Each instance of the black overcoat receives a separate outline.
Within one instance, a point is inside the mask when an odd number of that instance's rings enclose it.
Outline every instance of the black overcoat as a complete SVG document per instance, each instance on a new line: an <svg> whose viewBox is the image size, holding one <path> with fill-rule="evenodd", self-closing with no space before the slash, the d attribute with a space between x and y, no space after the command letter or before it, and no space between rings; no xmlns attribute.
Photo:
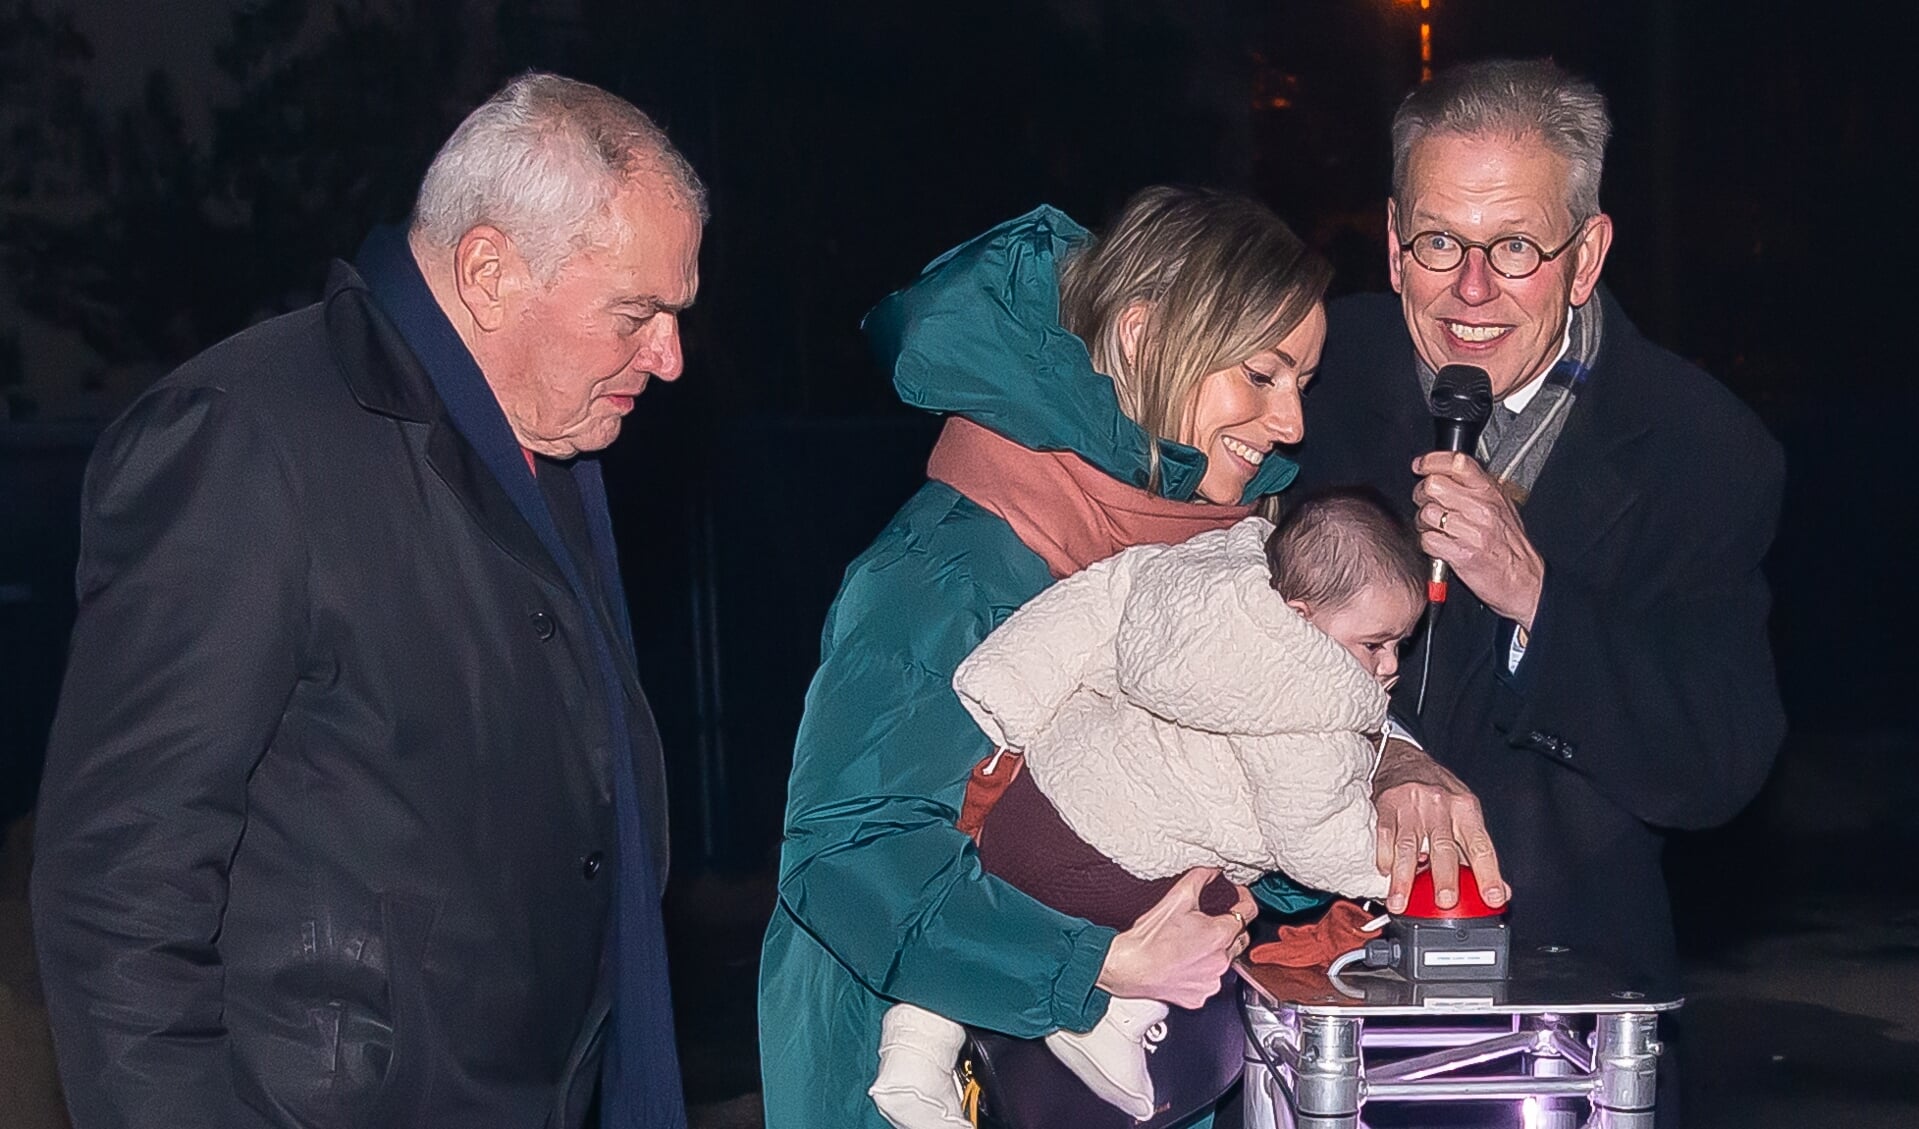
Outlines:
<svg viewBox="0 0 1919 1129"><path fill-rule="evenodd" d="M1783 481L1781 450L1752 412L1704 372L1645 340L1603 290L1603 348L1521 516L1547 570L1531 639L1516 677L1506 674L1512 624L1493 614L1458 581L1436 625L1424 711L1416 710L1424 653L1420 637L1403 654L1394 710L1413 724L1432 753L1477 792L1515 896L1509 917L1518 944L1569 944L1640 976L1663 977L1674 970L1674 938L1661 865L1662 830L1710 827L1729 818L1756 795L1785 731L1766 629L1770 596L1760 566L1775 529ZM1417 381L1413 349L1395 295L1363 295L1334 303L1321 373L1307 399L1301 485L1370 483L1412 517L1413 458L1434 448L1432 422Z"/></svg>
<svg viewBox="0 0 1919 1129"><path fill-rule="evenodd" d="M616 881L609 714L585 616L551 556L447 416L424 371L351 268L339 264L322 303L242 332L158 382L103 434L84 491L78 620L40 800L32 897L38 948L67 1099L77 1126L574 1126L591 1097L610 994L601 952ZM619 655L640 794L664 881L665 823L659 743L628 653Z"/></svg>

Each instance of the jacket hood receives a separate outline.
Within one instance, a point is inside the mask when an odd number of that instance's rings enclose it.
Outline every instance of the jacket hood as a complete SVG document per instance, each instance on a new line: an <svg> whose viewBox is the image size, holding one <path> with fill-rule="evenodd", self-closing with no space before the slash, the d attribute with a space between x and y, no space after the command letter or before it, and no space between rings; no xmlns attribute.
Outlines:
<svg viewBox="0 0 1919 1129"><path fill-rule="evenodd" d="M1149 436L1121 410L1112 378L1095 371L1085 343L1060 325L1057 265L1067 253L1091 239L1086 230L1055 208L1045 206L999 225L934 259L913 284L886 297L861 323L877 359L892 372L895 387L905 404L932 412L960 414L1030 449L1074 453L1115 478L1145 489L1149 475ZM1194 447L1162 440L1160 494L1172 500L1192 500L1207 466L1205 456ZM1295 462L1271 453L1245 488L1242 504L1284 489L1297 473Z"/></svg>

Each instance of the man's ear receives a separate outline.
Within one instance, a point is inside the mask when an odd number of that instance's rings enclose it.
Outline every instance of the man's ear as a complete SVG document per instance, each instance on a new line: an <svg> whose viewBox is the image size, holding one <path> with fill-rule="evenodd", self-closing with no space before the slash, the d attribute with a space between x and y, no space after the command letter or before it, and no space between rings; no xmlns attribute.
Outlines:
<svg viewBox="0 0 1919 1129"><path fill-rule="evenodd" d="M1402 256L1396 218L1396 203L1389 198L1386 205L1386 226L1385 231L1388 259L1388 268L1391 287L1395 293L1401 292L1402 280Z"/></svg>
<svg viewBox="0 0 1919 1129"><path fill-rule="evenodd" d="M1591 297L1597 285L1613 236L1613 225L1609 216L1601 213L1590 220L1575 249L1575 259L1569 296L1570 306L1583 306Z"/></svg>
<svg viewBox="0 0 1919 1129"><path fill-rule="evenodd" d="M1310 622L1313 615L1312 607L1303 600L1295 599L1289 599L1285 603L1303 618Z"/></svg>
<svg viewBox="0 0 1919 1129"><path fill-rule="evenodd" d="M491 332L505 324L507 299L511 296L516 281L514 268L519 265L519 258L504 233L490 225L482 224L469 229L456 244L454 258L454 282L459 299L479 329Z"/></svg>
<svg viewBox="0 0 1919 1129"><path fill-rule="evenodd" d="M1119 315L1117 330L1122 356L1129 369L1136 363L1145 332L1150 321L1153 308L1151 303L1142 300L1130 303Z"/></svg>

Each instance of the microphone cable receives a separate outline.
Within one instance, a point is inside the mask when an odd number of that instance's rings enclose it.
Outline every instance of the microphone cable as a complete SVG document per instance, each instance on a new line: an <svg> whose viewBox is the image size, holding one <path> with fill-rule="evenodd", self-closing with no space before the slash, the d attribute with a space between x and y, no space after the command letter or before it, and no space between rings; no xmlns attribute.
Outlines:
<svg viewBox="0 0 1919 1129"><path fill-rule="evenodd" d="M1415 714L1423 717L1423 709L1426 697L1433 653L1433 636L1436 631L1439 617L1445 606L1444 602L1428 603L1428 614L1422 647L1423 651L1419 689L1416 703Z"/></svg>
<svg viewBox="0 0 1919 1129"><path fill-rule="evenodd" d="M1482 368L1463 364L1448 364L1436 372L1427 399L1434 428L1434 450L1475 454L1494 406L1489 374ZM1447 601L1450 568L1445 561L1431 557L1427 584L1428 616L1416 713L1422 715L1428 687L1435 634L1440 613Z"/></svg>

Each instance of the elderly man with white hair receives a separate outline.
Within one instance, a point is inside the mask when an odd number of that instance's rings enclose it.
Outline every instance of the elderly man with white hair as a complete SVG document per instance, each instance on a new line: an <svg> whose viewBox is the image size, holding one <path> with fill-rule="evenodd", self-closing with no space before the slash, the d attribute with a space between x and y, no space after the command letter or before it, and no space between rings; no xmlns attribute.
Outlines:
<svg viewBox="0 0 1919 1129"><path fill-rule="evenodd" d="M683 1125L659 908L667 861L662 756L636 665L598 462L648 382L682 374L678 317L694 299L706 197L697 176L648 117L610 93L548 74L515 79L462 123L428 169L409 230L375 233L353 266L335 264L323 301L223 341L157 383L102 435L85 484L78 620L41 797L33 890L36 935L63 1081L75 1126L578 1126L599 1090L607 1126Z"/></svg>

